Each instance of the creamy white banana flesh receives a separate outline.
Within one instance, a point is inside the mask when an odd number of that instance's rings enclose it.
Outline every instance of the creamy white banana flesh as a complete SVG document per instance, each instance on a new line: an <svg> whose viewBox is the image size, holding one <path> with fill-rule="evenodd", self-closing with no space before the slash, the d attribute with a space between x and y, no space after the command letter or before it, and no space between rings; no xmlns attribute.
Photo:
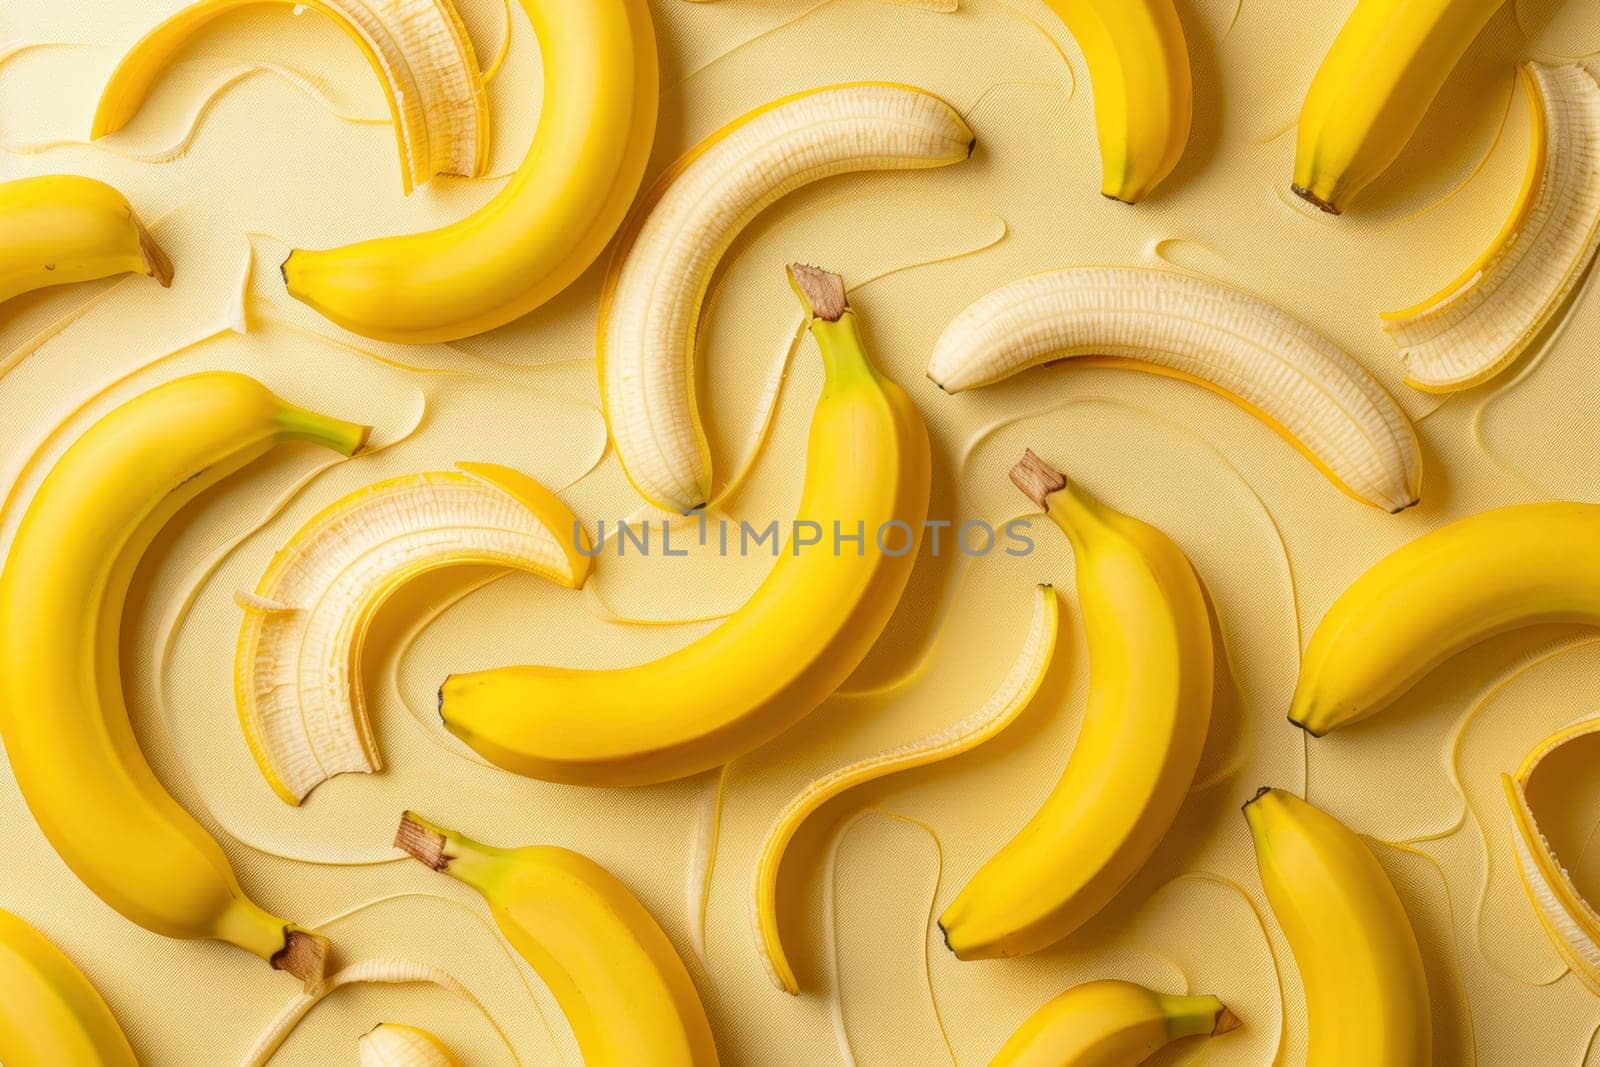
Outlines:
<svg viewBox="0 0 1600 1067"><path fill-rule="evenodd" d="M975 142L970 128L948 104L925 91L900 85L868 83L833 86L788 97L744 116L699 146L664 178L626 231L607 278L600 328L601 385L610 432L627 476L643 497L662 508L682 513L709 503L712 487L711 459L697 411L693 369L699 313L718 261L743 228L770 204L804 185L849 171L935 168L966 160Z"/></svg>
<svg viewBox="0 0 1600 1067"><path fill-rule="evenodd" d="M1192 381L1224 394L1263 419L1348 494L1393 513L1418 503L1422 469L1415 429L1383 386L1342 350L1297 319L1251 295L1208 280L1167 271L1133 267L1087 267L1044 273L1008 284L979 299L953 320L936 344L927 374L950 394L991 384L1034 366L1070 358L1097 365L1122 365Z"/></svg>
<svg viewBox="0 0 1600 1067"><path fill-rule="evenodd" d="M527 571L573 589L582 586L589 569L588 544L571 511L546 489L519 472L495 465L462 463L459 470L400 476L357 490L310 520L273 559L255 591L236 598L245 612L235 662L236 693L241 723L253 755L272 788L286 803L299 804L318 784L340 773L377 771L382 764L368 715L359 669L363 637L373 615L395 589L423 572L450 565L487 564Z"/></svg>
<svg viewBox="0 0 1600 1067"><path fill-rule="evenodd" d="M1383 315L1383 327L1399 346L1409 385L1430 392L1455 391L1482 383L1508 367L1546 327L1575 288L1600 247L1600 83L1582 66L1551 67L1529 62L1521 70L1533 112L1532 161L1512 216L1485 254L1457 282L1415 308Z"/></svg>

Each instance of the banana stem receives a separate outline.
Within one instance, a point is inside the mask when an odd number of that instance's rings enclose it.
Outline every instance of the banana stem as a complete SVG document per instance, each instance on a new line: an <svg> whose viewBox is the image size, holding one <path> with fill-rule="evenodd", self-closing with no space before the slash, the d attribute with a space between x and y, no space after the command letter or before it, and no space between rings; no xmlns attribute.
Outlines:
<svg viewBox="0 0 1600 1067"><path fill-rule="evenodd" d="M1101 505L1063 474L1029 449L1010 471L1010 479L1026 496L1047 513L1052 520L1066 533L1076 552L1082 552L1086 547L1080 532L1090 525L1104 525L1105 519Z"/></svg>
<svg viewBox="0 0 1600 1067"><path fill-rule="evenodd" d="M477 842L454 831L434 824L413 812L403 812L394 845L436 871L443 873L485 892L498 871L503 851Z"/></svg>
<svg viewBox="0 0 1600 1067"><path fill-rule="evenodd" d="M810 317L808 327L818 344L823 360L827 388L838 388L855 378L877 379L876 370L867 354L864 340L860 333L853 309L849 305L842 276L814 267L796 263L787 267L791 284Z"/></svg>
<svg viewBox="0 0 1600 1067"><path fill-rule="evenodd" d="M340 420L292 405L285 405L276 419L282 439L307 441L327 447L345 456L353 456L365 446L371 433L371 427Z"/></svg>

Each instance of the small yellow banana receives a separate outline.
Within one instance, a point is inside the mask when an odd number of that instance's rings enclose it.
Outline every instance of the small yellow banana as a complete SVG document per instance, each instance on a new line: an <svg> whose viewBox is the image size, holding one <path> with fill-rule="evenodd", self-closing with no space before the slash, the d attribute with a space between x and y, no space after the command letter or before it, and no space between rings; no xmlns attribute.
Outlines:
<svg viewBox="0 0 1600 1067"><path fill-rule="evenodd" d="M10 913L0 910L0 1062L9 1067L137 1067L137 1060L123 1032L101 995L70 959L38 931Z"/></svg>
<svg viewBox="0 0 1600 1067"><path fill-rule="evenodd" d="M638 785L674 780L717 766L770 740L816 708L851 674L872 647L893 613L917 558L930 492L930 443L921 416L902 390L872 366L839 276L797 265L789 268L822 355L826 379L813 416L802 495L793 530L767 577L744 605L712 632L667 656L638 666L607 671L525 666L451 676L440 689L440 711L446 727L482 755L508 770L551 781L598 785Z"/></svg>
<svg viewBox="0 0 1600 1067"><path fill-rule="evenodd" d="M1261 879L1272 910L1293 952L1304 990L1309 1039L1305 1067L1421 1067L1433 1063L1429 991L1418 942L1403 906L1381 865L1361 839L1335 819L1295 795L1276 789L1263 789L1243 808L1254 840Z"/></svg>
<svg viewBox="0 0 1600 1067"><path fill-rule="evenodd" d="M1505 0L1359 0L1312 80L1300 117L1293 191L1325 212L1339 214L1398 158L1461 57Z"/></svg>
<svg viewBox="0 0 1600 1067"><path fill-rule="evenodd" d="M102 182L73 175L52 175L0 182L0 305L21 294L45 287L99 279L129 272L149 275L168 288L173 278L173 265L141 223L122 194Z"/></svg>
<svg viewBox="0 0 1600 1067"><path fill-rule="evenodd" d="M571 588L581 587L589 571L588 543L573 513L553 494L523 473L492 464L460 463L457 471L404 475L357 490L310 519L273 558L254 593L238 596L245 613L235 661L235 685L240 720L252 753L274 791L287 803L297 804L326 778L347 772L371 773L383 765L368 717L359 671L364 635L374 614L399 587L423 573L446 566L477 564L522 569Z"/></svg>
<svg viewBox="0 0 1600 1067"><path fill-rule="evenodd" d="M421 1029L401 1024L383 1023L357 1040L361 1067L461 1067L460 1061L436 1037Z"/></svg>
<svg viewBox="0 0 1600 1067"><path fill-rule="evenodd" d="M495 329L528 314L570 285L596 260L621 225L642 180L654 138L659 100L659 72L655 37L647 0L520 0L540 44L545 84L537 131L524 161L507 185L483 208L453 225L418 234L381 238L323 251L295 250L282 267L289 293L344 328L378 340L416 344L453 341Z"/></svg>
<svg viewBox="0 0 1600 1067"><path fill-rule="evenodd" d="M1286 313L1250 295L1204 279L1167 271L1128 267L1072 268L1021 279L983 296L954 319L937 342L928 369L930 379L950 393L988 385L1041 364L1071 358L1078 364L1126 367L1192 382L1221 394L1257 416L1306 456L1330 481L1356 499L1394 513L1418 502L1422 475L1420 450L1412 425L1381 384L1338 347Z"/></svg>
<svg viewBox="0 0 1600 1067"><path fill-rule="evenodd" d="M327 942L267 913L244 895L220 846L163 788L139 748L124 701L120 671L120 630L125 598L141 556L170 518L200 493L285 441L309 441L350 456L364 444L368 429L286 404L253 379L236 373L212 372L180 378L145 392L109 413L69 446L46 476L19 521L0 582L0 733L21 793L49 842L89 888L124 916L153 932L179 938L213 938L237 944L314 985L320 982Z"/></svg>
<svg viewBox="0 0 1600 1067"><path fill-rule="evenodd" d="M1317 626L1305 652L1289 719L1316 737L1384 710L1442 662L1487 638L1519 628L1545 623L1600 624L1600 504L1552 502L1507 507L1480 513L1436 530L1393 552L1362 575L1340 595Z"/></svg>
<svg viewBox="0 0 1600 1067"><path fill-rule="evenodd" d="M1172 0L1046 0L1068 28L1084 54L1092 86L1104 176L1103 195L1129 203L1141 201L1176 168L1189 139L1193 108L1192 75L1184 30Z"/></svg>
<svg viewBox="0 0 1600 1067"><path fill-rule="evenodd" d="M1213 995L1163 995L1128 981L1100 980L1076 986L1045 1004L1014 1032L990 1063L990 1067L1136 1067L1169 1043L1188 1037L1220 1035L1238 1028L1239 1020Z"/></svg>
<svg viewBox="0 0 1600 1067"><path fill-rule="evenodd" d="M1511 365L1552 319L1579 282L1600 247L1600 85L1583 66L1550 67L1530 62L1520 69L1532 113L1531 157L1525 180L1510 218L1487 250L1457 280L1413 308L1383 315L1383 327L1399 346L1410 386L1433 393L1467 389L1490 379Z"/></svg>
<svg viewBox="0 0 1600 1067"><path fill-rule="evenodd" d="M641 495L662 509L684 513L706 505L712 498L712 461L696 407L694 361L700 310L719 260L745 226L770 204L805 184L850 171L941 167L968 159L974 143L972 132L954 110L932 94L907 86L865 83L833 86L782 99L751 112L707 139L668 172L643 202L618 244L602 299L599 350L601 388L610 433L626 475Z"/></svg>
<svg viewBox="0 0 1600 1067"><path fill-rule="evenodd" d="M159 78L194 35L216 19L241 8L265 2L291 3L333 19L358 45L382 82L398 139L405 193L441 174L481 176L488 162L490 119L485 88L471 40L451 0L199 0L168 18L141 38L119 64L102 93L90 133L93 140L120 131L139 111Z"/></svg>
<svg viewBox="0 0 1600 1067"><path fill-rule="evenodd" d="M407 812L402 819L395 844L418 860L473 887L484 896L502 933L547 983L571 1025L586 1067L712 1067L719 1062L712 1032L697 991L673 944L648 911L619 880L593 861L562 847L540 846L506 849L484 845Z"/></svg>
<svg viewBox="0 0 1600 1067"><path fill-rule="evenodd" d="M962 960L1029 954L1054 944L1099 912L1141 868L1167 832L1191 786L1205 744L1212 708L1214 655L1210 617L1201 583L1183 552L1158 529L1105 507L1029 451L1011 472L1013 482L1066 532L1077 560L1077 583L1091 662L1090 696L1081 731L1059 783L1029 823L973 876L938 920L948 946Z"/></svg>
<svg viewBox="0 0 1600 1067"><path fill-rule="evenodd" d="M799 994L799 983L782 944L778 910L778 880L786 849L807 819L838 796L869 781L957 756L980 746L1010 725L1035 696L1053 661L1059 622L1059 597L1050 585L1039 585L1035 591L1034 614L1020 652L998 689L973 713L936 734L897 747L838 769L815 781L789 802L772 823L759 850L754 881L752 917L759 953L773 983L790 994Z"/></svg>

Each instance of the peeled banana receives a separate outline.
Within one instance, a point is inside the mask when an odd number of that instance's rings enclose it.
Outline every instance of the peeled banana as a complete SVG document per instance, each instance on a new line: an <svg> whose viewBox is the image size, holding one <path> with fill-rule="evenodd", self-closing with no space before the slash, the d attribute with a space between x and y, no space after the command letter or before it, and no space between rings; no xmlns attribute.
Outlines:
<svg viewBox="0 0 1600 1067"><path fill-rule="evenodd" d="M1430 392L1450 392L1481 384L1510 366L1544 329L1576 287L1600 247L1600 85L1583 66L1551 67L1529 62L1520 69L1533 116L1531 159L1524 183L1510 218L1485 253L1450 285L1413 308L1383 315L1383 326L1400 348L1410 386Z"/></svg>
<svg viewBox="0 0 1600 1067"><path fill-rule="evenodd" d="M9 1067L137 1067L137 1060L123 1032L101 995L69 958L40 933L14 915L0 909L0 1062Z"/></svg>
<svg viewBox="0 0 1600 1067"><path fill-rule="evenodd" d="M714 1039L697 991L674 946L652 916L622 883L595 862L567 849L544 845L509 849L486 846L407 812L401 822L395 845L433 869L460 880L483 894L502 933L548 984L573 1029L585 1067L714 1067L718 1060Z"/></svg>
<svg viewBox="0 0 1600 1067"><path fill-rule="evenodd" d="M1432 1064L1431 1013L1427 980L1416 936L1402 904L1381 865L1360 838L1335 819L1295 795L1276 789L1263 789L1244 807L1268 901L1293 953L1304 990L1309 1039L1305 1067L1415 1067Z"/></svg>
<svg viewBox="0 0 1600 1067"><path fill-rule="evenodd" d="M1183 27L1172 0L1046 0L1070 30L1084 54L1092 86L1104 176L1103 195L1132 204L1143 199L1177 166L1189 139L1193 108L1193 91L1190 61Z"/></svg>
<svg viewBox="0 0 1600 1067"><path fill-rule="evenodd" d="M40 827L67 865L106 903L148 930L176 938L217 938L241 946L313 985L321 981L326 941L264 911L244 895L220 846L164 789L143 757L124 703L120 672L120 629L125 597L141 556L169 519L200 493L285 441L309 441L350 456L365 443L369 429L287 404L245 375L215 371L183 377L156 387L114 409L69 446L46 476L19 521L0 582L0 733L20 790Z"/></svg>
<svg viewBox="0 0 1600 1067"><path fill-rule="evenodd" d="M848 677L872 647L893 613L918 555L930 490L930 445L921 417L902 389L878 372L868 357L840 277L794 264L789 269L822 355L826 380L813 417L802 494L795 523L767 577L745 604L712 632L667 656L638 666L608 670L521 666L451 676L440 689L440 711L446 727L486 758L511 771L551 781L595 785L640 785L678 779L715 767L768 741L816 708ZM801 543L800 532L815 528L817 539Z"/></svg>
<svg viewBox="0 0 1600 1067"><path fill-rule="evenodd" d="M340 326L372 339L415 344L453 341L501 327L531 312L570 285L597 259L623 221L642 180L655 135L660 81L655 37L647 0L520 0L540 44L545 84L538 127L522 164L506 186L480 210L453 225L418 234L382 238L322 251L295 250L281 267L289 293Z"/></svg>
<svg viewBox="0 0 1600 1067"><path fill-rule="evenodd" d="M1386 709L1443 661L1489 637L1540 623L1600 624L1600 504L1552 502L1507 507L1484 512L1442 527L1402 547L1369 569L1337 598L1315 630L1305 652L1289 719L1317 737Z"/></svg>
<svg viewBox="0 0 1600 1067"><path fill-rule="evenodd" d="M1098 366L1123 366L1193 382L1226 396L1259 417L1306 456L1334 484L1357 499L1394 513L1418 503L1422 471L1420 451L1411 423L1380 384L1335 345L1289 315L1243 292L1195 277L1144 267L1073 268L1023 279L988 293L955 318L937 341L927 374L940 388L952 393L991 384L1034 366L1063 359Z"/></svg>
<svg viewBox="0 0 1600 1067"><path fill-rule="evenodd" d="M498 465L462 463L457 471L404 475L357 490L309 520L272 560L255 591L237 598L245 614L234 665L239 716L251 751L272 788L286 803L297 804L326 778L349 772L369 773L382 767L358 672L366 626L383 603L397 588L426 571L459 564L499 565L525 570L571 588L581 587L589 572L588 542L575 516L559 499L528 476Z"/></svg>
<svg viewBox="0 0 1600 1067"><path fill-rule="evenodd" d="M749 113L703 142L667 173L626 228L608 274L602 299L599 350L601 388L610 434L627 477L643 498L665 510L684 513L706 505L712 498L712 461L696 407L694 362L699 313L719 260L745 226L767 207L795 188L849 171L940 167L968 159L975 141L970 128L949 105L919 88L881 83L836 85L782 99Z"/></svg>
<svg viewBox="0 0 1600 1067"><path fill-rule="evenodd" d="M1506 0L1359 0L1313 79L1300 116L1293 191L1325 212L1339 214L1397 159L1418 128L1442 86L1476 37Z"/></svg>
<svg viewBox="0 0 1600 1067"><path fill-rule="evenodd" d="M269 0L313 10L335 21L358 45L381 80L398 139L405 193L441 174L478 177L487 166L489 146L489 113L485 88L471 40L451 0ZM165 20L139 40L119 64L102 93L90 135L96 140L122 129L139 111L157 81L192 37L216 18L264 0L199 0Z"/></svg>
<svg viewBox="0 0 1600 1067"><path fill-rule="evenodd" d="M74 175L52 175L0 182L0 305L21 294L45 287L99 279L123 273L144 273L169 288L173 277L173 266L119 191L99 181Z"/></svg>
<svg viewBox="0 0 1600 1067"><path fill-rule="evenodd" d="M1021 955L1041 950L1069 935L1108 904L1146 862L1170 827L1191 786L1205 744L1212 708L1214 656L1210 616L1200 581L1182 551L1158 529L1105 507L1029 450L1011 472L1012 481L1066 532L1077 560L1077 583L1091 662L1090 696L1081 732L1058 784L1028 824L971 878L938 920L948 946L962 960Z"/></svg>
<svg viewBox="0 0 1600 1067"><path fill-rule="evenodd" d="M1186 1037L1219 1035L1236 1029L1240 1021L1213 995L1163 995L1131 982L1103 979L1076 986L1045 1004L1013 1033L990 1063L990 1067L1135 1067L1166 1045Z"/></svg>
<svg viewBox="0 0 1600 1067"><path fill-rule="evenodd" d="M460 1067L460 1062L436 1037L421 1029L399 1024L383 1023L357 1040L361 1067Z"/></svg>

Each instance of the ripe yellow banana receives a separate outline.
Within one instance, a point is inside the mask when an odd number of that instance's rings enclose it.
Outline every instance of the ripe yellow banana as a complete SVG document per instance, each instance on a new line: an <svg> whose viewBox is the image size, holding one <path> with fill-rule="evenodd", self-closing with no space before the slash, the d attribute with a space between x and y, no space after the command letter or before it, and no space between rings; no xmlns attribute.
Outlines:
<svg viewBox="0 0 1600 1067"><path fill-rule="evenodd" d="M440 690L440 710L446 727L495 764L532 777L575 784L630 785L669 781L721 765L771 739L817 707L848 677L875 643L898 603L918 553L930 492L930 445L921 417L905 393L871 364L838 276L794 264L789 273L806 309L825 367L825 383L813 417L803 491L792 533L767 576L748 602L712 632L662 659L623 669L593 671L525 665L450 677Z"/></svg>
<svg viewBox="0 0 1600 1067"><path fill-rule="evenodd" d="M371 338L400 343L449 342L495 329L528 314L566 288L597 259L625 218L644 173L653 142L658 111L659 79L655 34L646 0L521 0L540 44L544 73L544 91L538 127L526 157L508 184L483 208L457 223L425 233L376 239L329 250L293 252L282 267L289 293L344 328Z"/></svg>
<svg viewBox="0 0 1600 1067"><path fill-rule="evenodd" d="M1102 192L1106 196L1132 204L1145 198L1177 165L1189 140L1193 108L1193 88L1186 37L1172 0L1046 0L1069 29L1084 54L1092 86L1104 176Z"/></svg>
<svg viewBox="0 0 1600 1067"><path fill-rule="evenodd" d="M1070 268L1022 279L988 293L957 316L937 341L928 369L929 379L950 394L988 385L1035 366L1069 358L1082 365L1124 367L1188 381L1221 394L1263 420L1345 493L1393 513L1418 503L1423 467L1414 428L1383 387L1337 346L1282 311L1240 291L1196 277L1143 267Z"/></svg>
<svg viewBox="0 0 1600 1067"><path fill-rule="evenodd" d="M1135 1067L1169 1043L1186 1037L1220 1035L1238 1028L1239 1020L1213 995L1163 995L1128 981L1100 980L1076 986L1045 1004L1014 1032L990 1063L990 1067Z"/></svg>
<svg viewBox="0 0 1600 1067"><path fill-rule="evenodd" d="M1204 746L1211 715L1214 665L1210 618L1200 581L1182 551L1158 529L1102 505L1029 451L1011 472L1013 482L1068 534L1077 562L1077 583L1092 669L1088 707L1077 742L1058 784L1028 824L974 875L938 920L948 946L962 960L1029 954L1054 944L1099 912L1140 869L1167 832L1191 786Z"/></svg>
<svg viewBox="0 0 1600 1067"><path fill-rule="evenodd" d="M786 849L807 819L844 792L885 776L948 759L976 748L1007 728L1033 699L1052 663L1058 631L1059 597L1050 585L1036 586L1034 614L1020 652L998 689L973 713L937 733L844 766L813 782L789 802L772 824L759 850L754 880L752 917L759 953L773 983L790 994L799 994L799 983L782 944L778 910L778 880Z"/></svg>
<svg viewBox="0 0 1600 1067"><path fill-rule="evenodd" d="M482 175L488 160L490 119L485 88L471 40L451 0L269 0L313 10L335 21L358 45L382 82L398 140L405 193L441 174L469 176ZM264 0L199 0L168 18L141 38L119 64L102 93L91 131L92 140L120 131L139 111L157 81L193 36L218 17Z"/></svg>
<svg viewBox="0 0 1600 1067"><path fill-rule="evenodd" d="M1442 662L1487 638L1519 628L1544 623L1600 624L1600 504L1552 502L1507 507L1480 513L1434 531L1402 547L1372 567L1339 596L1315 630L1305 652L1289 718L1316 737L1384 710Z"/></svg>
<svg viewBox="0 0 1600 1067"><path fill-rule="evenodd" d="M137 1067L137 1060L123 1032L101 995L69 958L40 933L15 916L0 909L0 1062L9 1067Z"/></svg>
<svg viewBox="0 0 1600 1067"><path fill-rule="evenodd" d="M499 565L528 571L573 589L581 587L589 571L588 543L573 513L553 494L523 473L492 464L460 463L459 470L400 476L357 490L310 519L273 558L254 593L238 596L245 615L234 664L239 717L252 753L273 790L287 803L298 804L321 782L337 774L374 772L383 765L368 717L359 668L365 632L374 614L399 587L426 571L461 564Z"/></svg>
<svg viewBox="0 0 1600 1067"><path fill-rule="evenodd" d="M142 554L169 519L197 495L284 441L310 441L350 456L362 446L369 430L284 403L251 377L216 371L177 379L139 395L102 418L67 449L44 479L19 521L0 582L0 730L19 788L45 835L69 867L107 904L148 930L174 937L222 939L246 949L314 985L320 982L327 942L265 912L244 895L220 846L164 789L142 755L124 703L120 673L120 627L126 594Z"/></svg>
<svg viewBox="0 0 1600 1067"><path fill-rule="evenodd" d="M721 256L749 222L783 195L814 181L850 171L941 167L968 159L974 143L972 132L953 108L925 91L901 85L865 83L832 86L783 99L751 112L703 142L663 177L626 228L608 275L602 300L599 351L601 387L610 434L628 479L644 498L666 511L687 512L706 505L712 498L712 462L696 406L694 360L700 309Z"/></svg>
<svg viewBox="0 0 1600 1067"><path fill-rule="evenodd" d="M399 1024L383 1023L357 1040L361 1067L461 1067L460 1062L436 1037L421 1029Z"/></svg>
<svg viewBox="0 0 1600 1067"><path fill-rule="evenodd" d="M1383 315L1383 326L1400 348L1410 386L1429 392L1451 392L1481 384L1507 369L1548 324L1580 281L1600 246L1600 85L1583 66L1550 67L1529 62L1521 70L1533 118L1530 164L1513 213L1488 249L1454 282L1413 308Z"/></svg>
<svg viewBox="0 0 1600 1067"><path fill-rule="evenodd" d="M418 860L469 885L485 896L500 931L545 980L571 1025L586 1067L712 1067L719 1062L712 1032L697 991L673 944L648 911L619 880L593 861L562 847L537 846L509 849L486 846L407 812L402 819L395 844Z"/></svg>
<svg viewBox="0 0 1600 1067"><path fill-rule="evenodd" d="M115 189L99 181L73 175L51 175L0 182L0 304L26 292L50 286L93 280L130 272L150 275L164 287L171 286L173 265L135 215L127 200Z"/></svg>
<svg viewBox="0 0 1600 1067"><path fill-rule="evenodd" d="M1254 840L1261 879L1272 910L1292 950L1302 980L1309 1033L1306 1067L1414 1067L1431 1064L1431 1013L1428 986L1417 940L1404 907L1379 862L1360 838L1335 819L1295 795L1276 789L1263 789L1243 808Z"/></svg>
<svg viewBox="0 0 1600 1067"><path fill-rule="evenodd" d="M1325 212L1339 214L1398 158L1461 57L1505 0L1359 0L1313 79L1300 116L1293 191Z"/></svg>

